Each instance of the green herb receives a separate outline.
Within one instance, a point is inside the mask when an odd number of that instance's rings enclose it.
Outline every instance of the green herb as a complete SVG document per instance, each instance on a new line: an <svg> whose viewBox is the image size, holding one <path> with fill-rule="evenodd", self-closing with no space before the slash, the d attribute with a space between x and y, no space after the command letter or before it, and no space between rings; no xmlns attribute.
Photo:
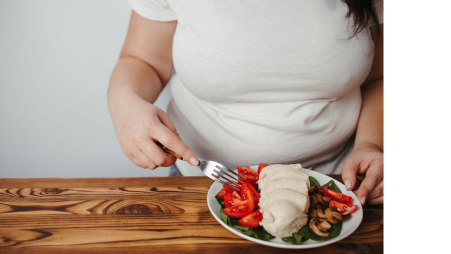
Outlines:
<svg viewBox="0 0 451 254"><path fill-rule="evenodd" d="M241 230L245 231L250 230L250 227L247 227L239 225L233 225L233 227L238 229Z"/></svg>
<svg viewBox="0 0 451 254"><path fill-rule="evenodd" d="M227 225L231 225L230 222L230 218L224 213L222 209L220 211L221 217L223 220Z"/></svg>
<svg viewBox="0 0 451 254"><path fill-rule="evenodd" d="M299 235L303 236L302 241L306 241L306 240L310 239L307 228L308 228L308 224L304 225L297 233Z"/></svg>
<svg viewBox="0 0 451 254"><path fill-rule="evenodd" d="M217 201L223 210L225 208L224 201L216 195L215 197Z"/></svg>
<svg viewBox="0 0 451 254"><path fill-rule="evenodd" d="M254 229L254 230L257 234L257 238L260 239L268 241L274 238L274 236L273 236L266 231L262 226L260 226Z"/></svg>
<svg viewBox="0 0 451 254"><path fill-rule="evenodd" d="M330 180L329 182L322 186L328 187L327 188L339 193L343 193L341 191L336 184L334 180Z"/></svg>
<svg viewBox="0 0 451 254"><path fill-rule="evenodd" d="M349 213L348 215L344 215L343 218L343 222L350 220L352 217Z"/></svg>
<svg viewBox="0 0 451 254"><path fill-rule="evenodd" d="M256 238L258 238L257 234L252 230L248 230L246 231L242 231L243 234Z"/></svg>
<svg viewBox="0 0 451 254"><path fill-rule="evenodd" d="M313 186L320 186L319 182L313 177L311 176L309 176L310 185Z"/></svg>
<svg viewBox="0 0 451 254"><path fill-rule="evenodd" d="M308 226L306 224L305 226L301 228L298 232L293 234L292 237L282 238L283 241L288 242L294 244L299 244L309 239L309 237L307 229Z"/></svg>
<svg viewBox="0 0 451 254"><path fill-rule="evenodd" d="M307 227L308 234L310 238L317 241L321 241L328 240L334 238L339 235L342 229L342 222L340 222L336 224L330 224L332 225L331 229L327 232L329 232L329 236L327 237L323 237L319 236L313 232L310 228L311 227Z"/></svg>
<svg viewBox="0 0 451 254"><path fill-rule="evenodd" d="M230 226L235 226L233 225L241 226L241 224L239 224L238 220L240 219L234 218L229 217L230 222Z"/></svg>

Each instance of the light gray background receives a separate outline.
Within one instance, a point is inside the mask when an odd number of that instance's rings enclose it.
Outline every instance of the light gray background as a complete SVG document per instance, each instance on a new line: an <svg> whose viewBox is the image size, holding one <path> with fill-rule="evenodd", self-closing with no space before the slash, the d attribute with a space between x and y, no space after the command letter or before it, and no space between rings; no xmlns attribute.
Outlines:
<svg viewBox="0 0 451 254"><path fill-rule="evenodd" d="M122 152L116 138L107 107L106 91L111 72L118 58L126 33L131 10L125 0L75 0L69 1L47 0L32 1L2 0L0 4L0 178L75 177L117 177L162 176L168 175L168 168L160 168L153 171L141 169L130 162ZM170 92L166 88L156 104L165 110L170 99Z"/></svg>

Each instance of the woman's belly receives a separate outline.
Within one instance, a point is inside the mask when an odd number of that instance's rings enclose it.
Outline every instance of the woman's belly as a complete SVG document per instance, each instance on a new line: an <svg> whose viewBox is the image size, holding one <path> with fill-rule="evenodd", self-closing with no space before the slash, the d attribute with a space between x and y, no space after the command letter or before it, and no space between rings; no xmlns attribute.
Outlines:
<svg viewBox="0 0 451 254"><path fill-rule="evenodd" d="M234 169L237 165L256 165L262 162L270 164L282 163L284 164L301 162L304 167L310 167L333 158L340 152L349 138L355 132L361 105L361 96L359 86L342 98L334 99L295 101L263 103L228 103L224 104L207 102L196 97L187 90L175 74L171 80L171 90L173 97L168 109L169 114L183 140L201 159L216 161Z"/></svg>

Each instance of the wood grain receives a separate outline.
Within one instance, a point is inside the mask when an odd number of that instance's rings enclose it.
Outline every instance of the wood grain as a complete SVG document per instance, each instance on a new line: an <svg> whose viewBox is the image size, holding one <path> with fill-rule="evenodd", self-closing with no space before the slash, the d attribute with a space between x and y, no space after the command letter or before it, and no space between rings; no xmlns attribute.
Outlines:
<svg viewBox="0 0 451 254"><path fill-rule="evenodd" d="M253 243L231 233L220 225L209 212L206 200L207 193L212 181L205 177L167 177L163 178L114 178L80 179L0 179L0 253L141 253L145 252L172 253L255 253L291 253L299 251L276 249ZM383 249L383 206L364 206L364 218L361 225L354 234L337 243L316 249L303 250L302 253L381 253ZM334 178L341 181L340 176L334 174Z"/></svg>

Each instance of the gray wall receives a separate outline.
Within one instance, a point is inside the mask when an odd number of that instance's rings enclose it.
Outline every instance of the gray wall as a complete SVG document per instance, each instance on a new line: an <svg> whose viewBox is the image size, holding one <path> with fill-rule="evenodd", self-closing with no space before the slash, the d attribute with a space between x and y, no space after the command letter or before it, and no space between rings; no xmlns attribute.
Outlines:
<svg viewBox="0 0 451 254"><path fill-rule="evenodd" d="M107 108L106 92L110 74L116 62L125 37L131 10L125 0L43 0L35 1L1 0L0 5L0 178L75 177L114 177L165 176L169 174L167 168L161 168L154 171L141 169L133 164L123 155L116 137ZM156 104L165 109L170 98L167 88Z"/></svg>

